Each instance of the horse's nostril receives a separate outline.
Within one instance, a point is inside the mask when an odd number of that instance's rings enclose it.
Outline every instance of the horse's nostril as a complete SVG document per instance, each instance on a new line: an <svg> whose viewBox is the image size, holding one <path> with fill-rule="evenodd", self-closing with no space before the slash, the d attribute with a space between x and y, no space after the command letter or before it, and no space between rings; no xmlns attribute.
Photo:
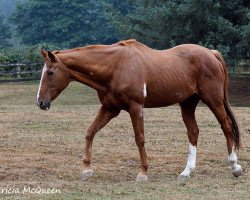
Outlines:
<svg viewBox="0 0 250 200"><path fill-rule="evenodd" d="M39 107L43 107L44 103L41 99L39 102Z"/></svg>

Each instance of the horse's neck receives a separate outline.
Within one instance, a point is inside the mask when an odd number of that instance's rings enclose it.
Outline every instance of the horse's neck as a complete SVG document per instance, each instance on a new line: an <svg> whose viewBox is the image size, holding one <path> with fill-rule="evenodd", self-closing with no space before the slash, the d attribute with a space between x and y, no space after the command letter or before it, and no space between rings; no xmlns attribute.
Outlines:
<svg viewBox="0 0 250 200"><path fill-rule="evenodd" d="M98 51L84 50L84 49L79 51L67 53L62 54L59 56L61 61L66 65L69 70L70 75L72 79L87 85L93 88L99 92L104 93L106 90L105 84L107 83L112 75L112 66L104 62L107 60L107 54L104 52Z"/></svg>

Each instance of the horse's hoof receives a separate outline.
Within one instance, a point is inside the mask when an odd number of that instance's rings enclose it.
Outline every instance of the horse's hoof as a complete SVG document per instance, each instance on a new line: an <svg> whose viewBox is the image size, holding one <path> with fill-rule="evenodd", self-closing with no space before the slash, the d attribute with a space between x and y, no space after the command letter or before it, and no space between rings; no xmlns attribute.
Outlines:
<svg viewBox="0 0 250 200"><path fill-rule="evenodd" d="M93 174L93 170L91 169L86 169L88 170L83 170L82 172L81 179L84 181L88 180Z"/></svg>
<svg viewBox="0 0 250 200"><path fill-rule="evenodd" d="M190 178L190 174L185 173L181 173L178 177L177 179L181 180L188 179Z"/></svg>
<svg viewBox="0 0 250 200"><path fill-rule="evenodd" d="M138 174L136 178L136 181L139 182L144 182L148 180L148 176L146 175L144 175Z"/></svg>
<svg viewBox="0 0 250 200"><path fill-rule="evenodd" d="M237 165L237 167L235 167L235 168L232 173L234 173L232 174L236 177L240 176L242 172L242 169L241 165Z"/></svg>

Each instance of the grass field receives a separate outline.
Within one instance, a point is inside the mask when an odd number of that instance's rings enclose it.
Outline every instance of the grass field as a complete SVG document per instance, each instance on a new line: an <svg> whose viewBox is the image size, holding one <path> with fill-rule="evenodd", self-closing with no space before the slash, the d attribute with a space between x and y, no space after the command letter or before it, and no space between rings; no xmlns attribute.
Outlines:
<svg viewBox="0 0 250 200"><path fill-rule="evenodd" d="M95 139L93 149L93 164L94 176L86 182L80 181L82 155L86 130L93 120L99 106L98 100L93 90L76 83L71 84L52 105L51 110L47 112L38 109L35 100L38 83L10 84L0 84L0 199L146 199L187 199L191 200L202 199L250 199L250 107L235 107L234 110L240 126L244 148L238 153L239 161L244 170L244 174L237 178L233 177L227 158L226 141L219 125L210 111L204 106L197 107L197 118L200 130L197 160L197 167L191 178L187 180L177 180L178 174L183 170L186 163L188 141L185 128L181 118L179 106L165 108L145 110L145 124L146 146L149 159L149 182L139 183L134 181L139 169L139 157L128 113L123 112L98 133ZM33 194L27 191L23 192L23 188L43 189L57 189L61 193L53 194Z"/></svg>

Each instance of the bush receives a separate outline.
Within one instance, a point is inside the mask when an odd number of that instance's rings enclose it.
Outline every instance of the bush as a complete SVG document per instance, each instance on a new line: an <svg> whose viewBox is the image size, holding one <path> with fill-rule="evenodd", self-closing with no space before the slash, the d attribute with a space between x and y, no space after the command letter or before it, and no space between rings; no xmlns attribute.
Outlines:
<svg viewBox="0 0 250 200"><path fill-rule="evenodd" d="M49 44L43 43L35 46L24 46L20 48L7 48L0 50L0 62L1 64L8 63L30 63L39 62L37 63L43 62L43 59L41 55L40 54L40 49L43 48L47 50L53 50L58 49L57 46Z"/></svg>
<svg viewBox="0 0 250 200"><path fill-rule="evenodd" d="M32 47L28 46L23 47L19 48L7 48L0 50L0 73L2 77L18 77L16 76L23 77L37 77L37 73L22 73L18 75L17 74L17 66L15 65L12 66L11 64L21 64L21 65L18 70L18 71L22 72L33 71L37 71L41 70L42 66L44 60L40 54L40 49L43 48L47 50L52 50L57 49L56 46L43 43ZM13 74L15 75L10 75Z"/></svg>

